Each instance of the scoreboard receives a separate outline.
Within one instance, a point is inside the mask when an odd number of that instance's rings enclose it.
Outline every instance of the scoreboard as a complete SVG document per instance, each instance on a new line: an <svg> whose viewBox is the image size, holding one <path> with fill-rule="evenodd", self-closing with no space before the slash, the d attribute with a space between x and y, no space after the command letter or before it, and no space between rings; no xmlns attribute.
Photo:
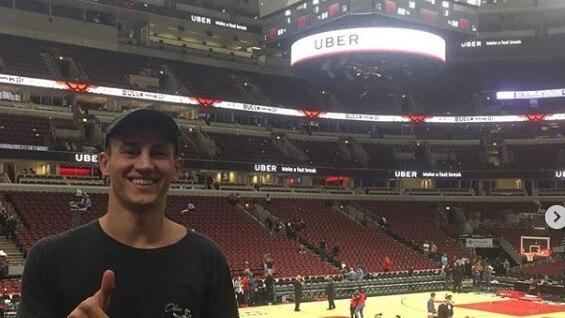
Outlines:
<svg viewBox="0 0 565 318"><path fill-rule="evenodd" d="M467 34L476 35L478 21L477 6L462 5L460 1L432 0L307 0L298 2L284 9L264 18L263 31L264 39L267 43L286 39L300 33L345 16L361 15L387 18L419 25L423 25L433 28Z"/></svg>
<svg viewBox="0 0 565 318"><path fill-rule="evenodd" d="M309 0L296 3L266 18L263 30L264 34L264 38L266 42L281 40L306 30L326 23L348 14L350 0Z"/></svg>
<svg viewBox="0 0 565 318"><path fill-rule="evenodd" d="M373 0L369 1L359 1L361 2L374 2L373 13L387 16L410 22L431 26L436 28L475 35L477 33L478 21L477 9L469 6L463 5L449 1L433 0ZM366 13L367 8L358 8L361 14ZM352 0L352 4L358 1Z"/></svg>

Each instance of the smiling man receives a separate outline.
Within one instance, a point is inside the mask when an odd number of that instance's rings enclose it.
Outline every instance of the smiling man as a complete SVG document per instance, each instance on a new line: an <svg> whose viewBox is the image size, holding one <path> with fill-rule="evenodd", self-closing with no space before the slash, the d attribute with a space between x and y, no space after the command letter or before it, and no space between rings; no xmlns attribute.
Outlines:
<svg viewBox="0 0 565 318"><path fill-rule="evenodd" d="M183 163L177 152L180 130L172 118L162 112L148 109L137 109L116 117L107 129L104 151L99 158L101 172L111 180L107 212L101 218L83 226L40 241L33 248L28 257L22 283L22 300L18 318L75 318L166 317L201 318L216 317L229 318L238 317L228 266L223 256L214 243L165 217L166 197L171 180L178 176Z"/></svg>

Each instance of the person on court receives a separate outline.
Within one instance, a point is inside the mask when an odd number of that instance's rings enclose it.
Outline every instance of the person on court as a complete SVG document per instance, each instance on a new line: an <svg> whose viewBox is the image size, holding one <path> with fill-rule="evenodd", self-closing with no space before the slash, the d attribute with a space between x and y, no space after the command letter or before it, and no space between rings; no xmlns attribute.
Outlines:
<svg viewBox="0 0 565 318"><path fill-rule="evenodd" d="M448 310L449 301L448 299L444 299L442 303L438 306L437 317L440 318L448 318L449 316L449 308Z"/></svg>
<svg viewBox="0 0 565 318"><path fill-rule="evenodd" d="M350 318L354 318L357 305L358 305L358 299L359 295L357 291L354 291L351 296L350 303Z"/></svg>
<svg viewBox="0 0 565 318"><path fill-rule="evenodd" d="M365 292L363 288L359 288L358 291L357 305L355 309L355 317L358 318L364 318L364 314L363 312L365 305L366 300L366 296Z"/></svg>
<svg viewBox="0 0 565 318"><path fill-rule="evenodd" d="M427 303L427 316L428 318L432 318L436 316L435 299L436 294L433 291L430 295L430 298Z"/></svg>
<svg viewBox="0 0 565 318"><path fill-rule="evenodd" d="M294 311L300 311L300 305L302 300L303 292L303 282L302 278L299 274L293 283L294 285L295 308Z"/></svg>
<svg viewBox="0 0 565 318"><path fill-rule="evenodd" d="M165 217L167 192L172 179L179 175L183 162L177 150L180 131L173 119L163 112L147 109L136 109L117 116L107 128L103 152L99 156L100 171L110 182L107 212L100 219L60 234L40 240L31 250L23 273L21 303L17 318L129 318L208 318L212 317L233 318L239 317L234 295L228 266L223 255L212 241Z"/></svg>
<svg viewBox="0 0 565 318"><path fill-rule="evenodd" d="M332 278L331 277L327 277L327 283L325 288L325 292L328 300L328 310L332 310L336 308L335 303L336 292L335 288L335 284Z"/></svg>

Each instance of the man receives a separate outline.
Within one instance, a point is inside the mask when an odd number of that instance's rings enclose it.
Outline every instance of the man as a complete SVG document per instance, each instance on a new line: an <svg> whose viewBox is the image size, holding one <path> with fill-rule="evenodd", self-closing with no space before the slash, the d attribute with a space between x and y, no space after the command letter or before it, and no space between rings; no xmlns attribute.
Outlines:
<svg viewBox="0 0 565 318"><path fill-rule="evenodd" d="M390 256L385 256L384 260L383 261L383 271L386 272L390 272L392 268L392 260L388 257Z"/></svg>
<svg viewBox="0 0 565 318"><path fill-rule="evenodd" d="M530 285L527 292L525 292L529 295L536 296L540 296L540 292L538 283L537 283L536 279L532 278L531 281Z"/></svg>
<svg viewBox="0 0 565 318"><path fill-rule="evenodd" d="M449 316L449 311L448 307L449 301L448 299L444 299L442 303L438 306L438 313L437 318L448 318Z"/></svg>
<svg viewBox="0 0 565 318"><path fill-rule="evenodd" d="M442 270L442 274L444 278L444 287L447 289L451 280L453 276L453 269L447 260L447 258L445 254L444 253L441 257Z"/></svg>
<svg viewBox="0 0 565 318"><path fill-rule="evenodd" d="M461 265L457 263L455 263L455 267L452 274L453 278L453 292L456 293L461 293L462 291L462 283L464 276L464 270L463 265Z"/></svg>
<svg viewBox="0 0 565 318"><path fill-rule="evenodd" d="M429 252L430 248L429 242L425 241L422 246L423 247L423 251L425 256L428 257Z"/></svg>
<svg viewBox="0 0 565 318"><path fill-rule="evenodd" d="M447 308L447 317L449 318L453 318L454 312L454 303L452 299L452 295L446 295L446 300L447 300L446 304Z"/></svg>
<svg viewBox="0 0 565 318"><path fill-rule="evenodd" d="M2 201L0 201L0 227L1 235L6 235L7 233L7 217L8 217L6 209L3 205Z"/></svg>
<svg viewBox="0 0 565 318"><path fill-rule="evenodd" d="M299 312L300 310L300 306L302 298L303 292L303 285L302 278L299 274L296 279L295 279L293 283L294 285L294 293L295 307L294 311Z"/></svg>
<svg viewBox="0 0 565 318"><path fill-rule="evenodd" d="M92 204L91 200L89 196L86 192L80 190L80 189L78 190L77 191L77 195L80 196L81 200L78 204L77 208L84 212L88 210L92 210Z"/></svg>
<svg viewBox="0 0 565 318"><path fill-rule="evenodd" d="M448 259L447 254L443 253L441 256L440 261L441 264L443 269L447 268L448 266Z"/></svg>
<svg viewBox="0 0 565 318"><path fill-rule="evenodd" d="M475 261L471 269L473 278L473 287L480 287L481 281L481 274L483 271L483 269L479 261Z"/></svg>
<svg viewBox="0 0 565 318"><path fill-rule="evenodd" d="M332 310L336 308L335 303L335 295L336 297L335 285L331 277L327 277L327 284L325 289L326 295L328 299L328 310Z"/></svg>
<svg viewBox="0 0 565 318"><path fill-rule="evenodd" d="M345 276L346 276L347 280L352 281L356 281L357 279L357 274L355 270L351 267L348 272L347 272Z"/></svg>
<svg viewBox="0 0 565 318"><path fill-rule="evenodd" d="M503 263L504 275L506 276L508 275L508 271L510 268L510 263L508 259L506 257Z"/></svg>
<svg viewBox="0 0 565 318"><path fill-rule="evenodd" d="M273 226L273 223L270 217L267 217L266 221L265 222L265 226L269 232L270 232Z"/></svg>
<svg viewBox="0 0 565 318"><path fill-rule="evenodd" d="M434 304L436 294L433 291L430 295L430 298L427 303L427 310L428 316L429 318L433 318L435 315L436 314L435 303Z"/></svg>
<svg viewBox="0 0 565 318"><path fill-rule="evenodd" d="M250 306L254 306L255 304L255 292L259 286L258 287L259 279L254 276L256 275L251 275L250 277L249 275L249 280L250 288L248 298L248 303L246 303Z"/></svg>
<svg viewBox="0 0 565 318"><path fill-rule="evenodd" d="M16 234L17 226L18 222L14 214L8 214L7 221L6 219L7 227L7 238L11 240L16 240Z"/></svg>
<svg viewBox="0 0 565 318"><path fill-rule="evenodd" d="M389 226L387 218L383 216L383 218L382 216L378 222L379 226L380 226L384 229L385 229Z"/></svg>
<svg viewBox="0 0 565 318"><path fill-rule="evenodd" d="M340 248L341 247L337 244L335 244L332 249L332 256L334 260L339 260Z"/></svg>
<svg viewBox="0 0 565 318"><path fill-rule="evenodd" d="M356 273L356 278L359 282L360 281L364 278L364 271L362 265L359 265L357 270Z"/></svg>
<svg viewBox="0 0 565 318"><path fill-rule="evenodd" d="M491 286L492 275L494 272L494 268L488 263L487 263L484 270L483 278L485 286L488 292L489 290L490 292Z"/></svg>
<svg viewBox="0 0 565 318"><path fill-rule="evenodd" d="M182 210L181 213L182 214L190 213L195 211L196 207L192 202L189 202L186 209Z"/></svg>
<svg viewBox="0 0 565 318"><path fill-rule="evenodd" d="M98 220L55 236L41 240L32 249L28 257L22 281L22 299L18 318L52 318L71 317L75 318L166 317L189 317L194 318L225 317L234 318L238 316L228 267L224 257L215 244L206 238L165 217L166 197L171 180L178 176L182 166L177 150L180 131L174 120L162 112L148 109L139 109L117 116L107 128L104 151L98 156L102 174L111 180L107 213Z"/></svg>
<svg viewBox="0 0 565 318"><path fill-rule="evenodd" d="M431 258L435 260L437 258L437 254L438 250L437 246L433 241L430 246L430 249L429 253Z"/></svg>
<svg viewBox="0 0 565 318"><path fill-rule="evenodd" d="M263 257L263 261L264 269L265 273L272 275L273 275L273 273L268 271L268 269L273 267L273 260L270 254L271 253L266 253Z"/></svg>
<svg viewBox="0 0 565 318"><path fill-rule="evenodd" d="M269 274L267 274L264 282L265 286L266 295L267 299L267 303L270 305L274 302L275 294L274 287L275 281L273 275Z"/></svg>
<svg viewBox="0 0 565 318"><path fill-rule="evenodd" d="M267 270L266 270L269 275L274 275L274 267L273 260L271 257L270 260L267 264Z"/></svg>
<svg viewBox="0 0 565 318"><path fill-rule="evenodd" d="M413 277L414 275L414 266L410 266L410 268L408 270L408 277Z"/></svg>
<svg viewBox="0 0 565 318"><path fill-rule="evenodd" d="M320 256L321 261L324 262L326 259L326 252L327 244L326 240L322 238L319 244Z"/></svg>

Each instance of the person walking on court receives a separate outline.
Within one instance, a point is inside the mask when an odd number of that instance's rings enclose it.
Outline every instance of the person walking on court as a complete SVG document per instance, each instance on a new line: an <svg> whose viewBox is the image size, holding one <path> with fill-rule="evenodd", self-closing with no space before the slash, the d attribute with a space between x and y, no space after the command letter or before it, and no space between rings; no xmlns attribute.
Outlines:
<svg viewBox="0 0 565 318"><path fill-rule="evenodd" d="M328 310L332 310L336 308L335 303L335 284L330 276L329 278L328 276L327 281L328 281L325 289L326 295L328 299Z"/></svg>
<svg viewBox="0 0 565 318"><path fill-rule="evenodd" d="M433 291L430 295L430 297L427 303L427 308L428 318L433 318L436 314L435 303L435 297L436 295Z"/></svg>
<svg viewBox="0 0 565 318"><path fill-rule="evenodd" d="M300 306L302 298L303 292L303 285L302 278L299 274L293 283L294 285L295 307L294 311L300 312Z"/></svg>
<svg viewBox="0 0 565 318"><path fill-rule="evenodd" d="M350 318L354 318L355 316L355 312L358 302L358 298L359 296L357 291L354 291L351 296L350 303Z"/></svg>

